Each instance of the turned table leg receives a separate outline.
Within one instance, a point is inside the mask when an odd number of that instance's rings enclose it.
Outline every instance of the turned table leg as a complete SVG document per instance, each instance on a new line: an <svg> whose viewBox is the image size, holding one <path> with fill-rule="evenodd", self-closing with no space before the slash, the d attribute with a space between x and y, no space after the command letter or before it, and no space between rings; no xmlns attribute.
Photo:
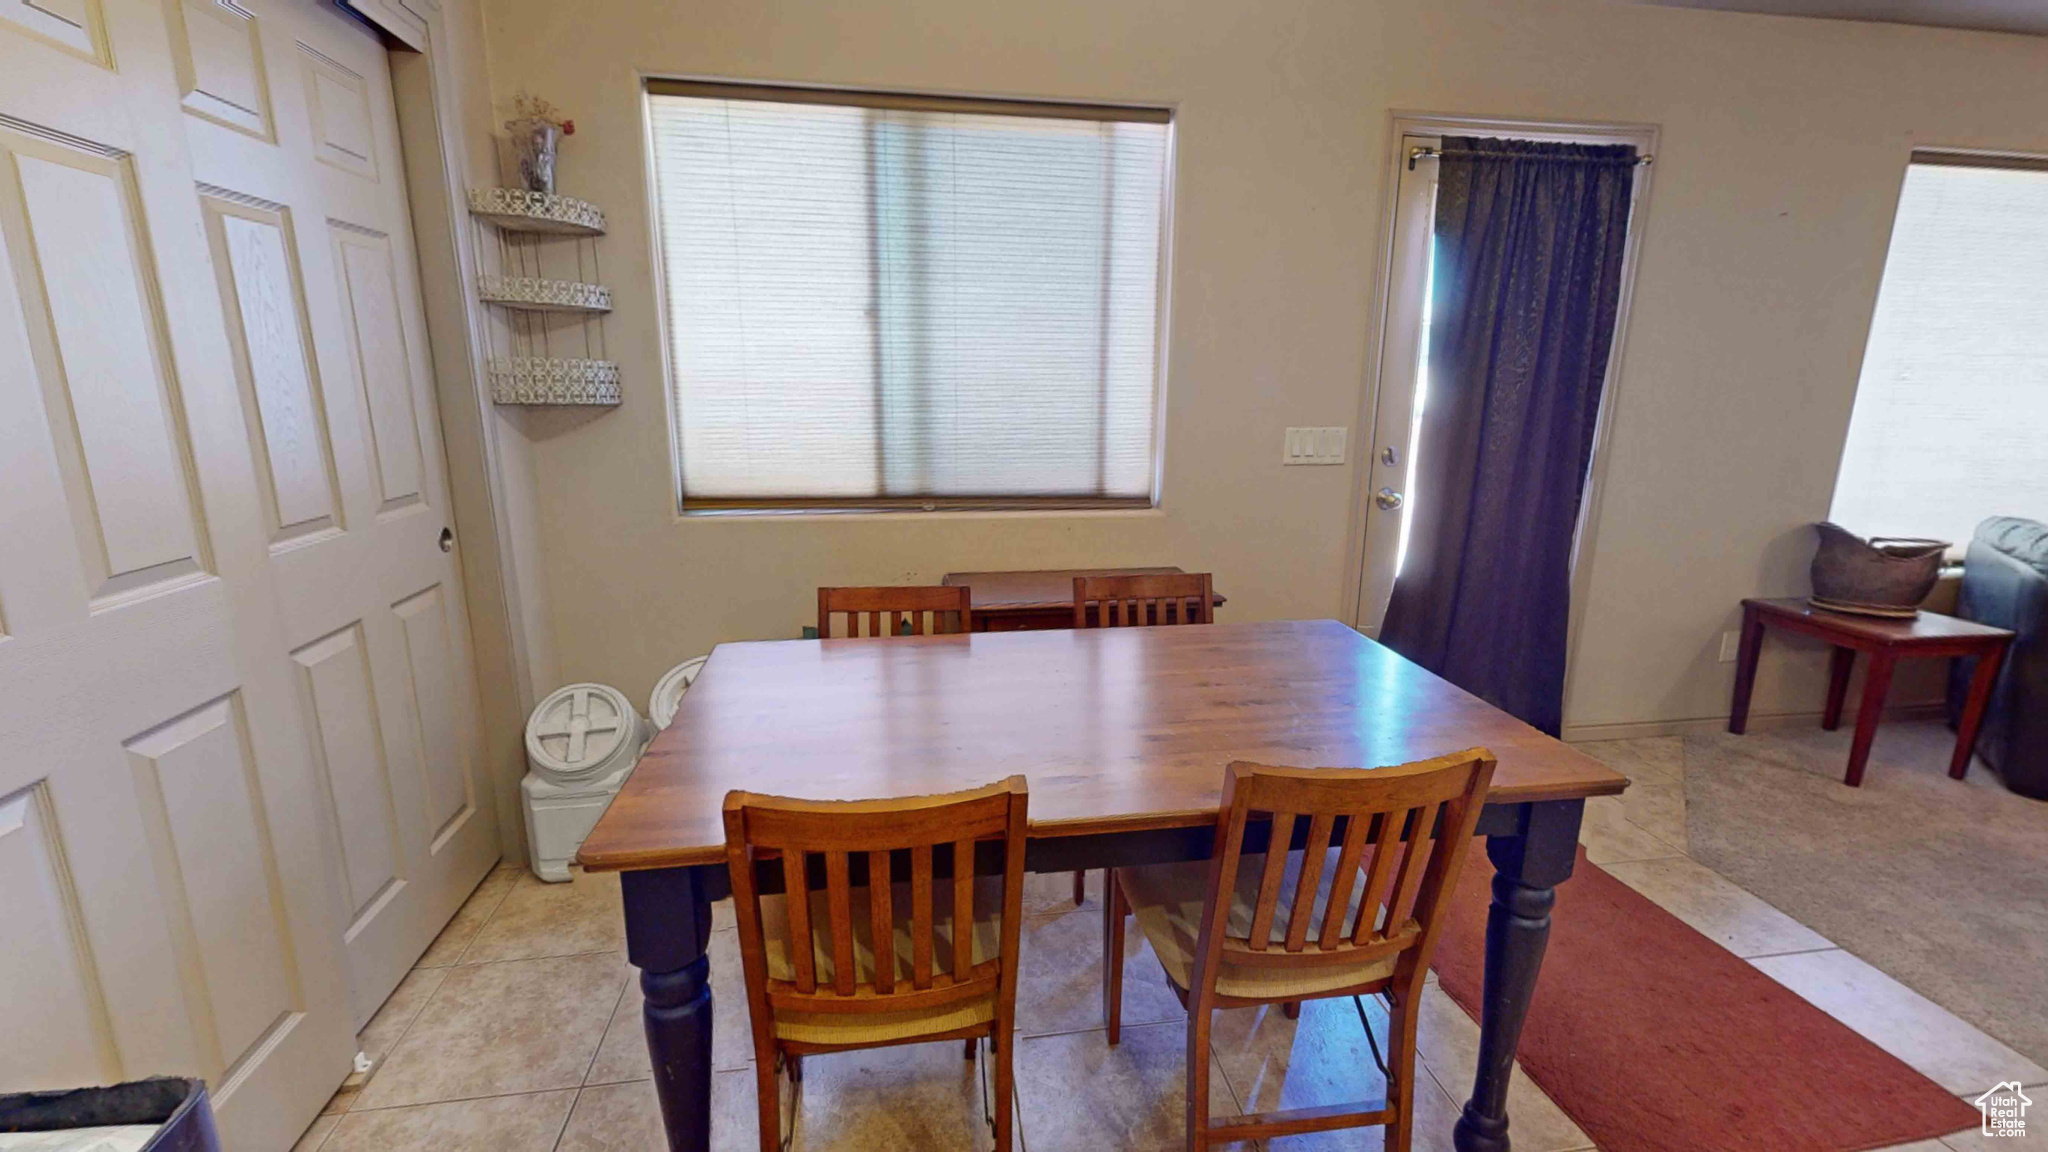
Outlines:
<svg viewBox="0 0 2048 1152"><path fill-rule="evenodd" d="M621 877L629 962L640 969L644 1001L643 1020L668 1148L673 1152L708 1152L711 1134L712 1000L706 951L711 930L711 900L726 894L723 868L682 868L624 872Z"/></svg>
<svg viewBox="0 0 2048 1152"><path fill-rule="evenodd" d="M1477 1073L1472 1094L1454 1128L1453 1139L1457 1152L1507 1152L1509 1146L1506 1103L1517 1043L1526 1018L1547 943L1555 886L1570 876L1575 861L1583 801L1536 802L1526 807L1518 834L1489 836L1486 852L1495 869L1484 947L1484 983Z"/></svg>

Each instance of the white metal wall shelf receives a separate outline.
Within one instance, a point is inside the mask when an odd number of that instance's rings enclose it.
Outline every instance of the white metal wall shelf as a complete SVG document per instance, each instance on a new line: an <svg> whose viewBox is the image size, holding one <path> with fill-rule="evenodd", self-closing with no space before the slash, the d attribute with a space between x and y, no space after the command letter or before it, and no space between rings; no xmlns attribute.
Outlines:
<svg viewBox="0 0 2048 1152"><path fill-rule="evenodd" d="M470 189L469 204L478 228L478 298L501 311L493 326L489 376L491 399L498 404L616 406L622 401L619 366L606 357L603 318L613 307L611 291L601 284L595 239L605 233L604 212L593 203L561 195L510 188Z"/></svg>
<svg viewBox="0 0 2048 1152"><path fill-rule="evenodd" d="M611 291L603 286L584 282L515 276L486 276L479 279L479 297L486 302L516 310L545 312L588 313L606 313L612 309Z"/></svg>
<svg viewBox="0 0 2048 1152"><path fill-rule="evenodd" d="M555 194L508 188L470 189L469 197L471 213L507 231L582 237L592 237L605 234L605 219L602 210L590 202Z"/></svg>
<svg viewBox="0 0 2048 1152"><path fill-rule="evenodd" d="M580 405L615 406L622 401L617 364L609 361L580 358L511 356L494 358L489 366L492 398L495 403L526 405Z"/></svg>

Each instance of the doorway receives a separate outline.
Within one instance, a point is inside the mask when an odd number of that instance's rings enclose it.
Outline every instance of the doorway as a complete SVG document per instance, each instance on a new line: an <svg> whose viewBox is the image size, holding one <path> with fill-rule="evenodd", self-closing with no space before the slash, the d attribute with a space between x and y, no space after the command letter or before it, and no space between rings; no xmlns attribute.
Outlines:
<svg viewBox="0 0 2048 1152"><path fill-rule="evenodd" d="M1437 155L1444 136L1479 136L1531 141L1634 146L1643 157L1654 157L1658 135L1654 126L1541 123L1437 117L1396 117L1389 159L1388 214L1382 258L1378 356L1361 426L1368 430L1366 466L1361 475L1358 581L1354 625L1368 637L1377 638L1407 553L1412 515L1430 496L1416 489L1416 453L1429 412L1429 354L1437 194ZM1605 445L1617 398L1617 382L1652 165L1645 163L1636 168L1614 339L1603 386L1593 453L1573 545L1573 603L1570 633L1575 647L1582 608L1584 570L1576 561L1591 543L1599 505Z"/></svg>

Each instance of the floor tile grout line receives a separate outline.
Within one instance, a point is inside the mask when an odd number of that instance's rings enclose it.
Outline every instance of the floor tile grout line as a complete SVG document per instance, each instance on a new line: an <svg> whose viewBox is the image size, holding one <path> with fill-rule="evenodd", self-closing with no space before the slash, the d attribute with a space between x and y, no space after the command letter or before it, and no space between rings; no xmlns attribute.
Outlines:
<svg viewBox="0 0 2048 1152"><path fill-rule="evenodd" d="M1212 1031L1212 1037L1209 1044L1209 1058L1216 1074L1222 1077L1225 1089L1233 1103L1237 1115L1241 1116L1245 1114L1246 1108L1243 1097L1237 1090L1217 1050ZM1204 1101L1202 1106L1206 1109L1208 1102ZM1254 1147L1261 1146L1255 1142Z"/></svg>
<svg viewBox="0 0 2048 1152"><path fill-rule="evenodd" d="M568 1126L580 1101L583 1089L579 1088L569 1102L569 1106L565 1111L562 1118L561 1124L553 1141L550 1145L550 1152L558 1152Z"/></svg>
<svg viewBox="0 0 2048 1152"><path fill-rule="evenodd" d="M622 977L619 994L615 999L613 1007L606 1017L605 1027L600 1031L598 1041L591 1054L581 1081L581 1086L588 1086L591 1072L609 1034L611 1026L616 1020L618 1010L623 1003L626 992L631 983L631 977Z"/></svg>
<svg viewBox="0 0 2048 1152"><path fill-rule="evenodd" d="M1840 945L1830 943L1823 947L1796 949L1780 952L1758 954L1739 957L1747 961L1752 961L1802 955L1810 955L1832 951L1848 951Z"/></svg>
<svg viewBox="0 0 2048 1152"><path fill-rule="evenodd" d="M562 953L547 953L525 956L497 958L443 966L444 970L456 968L481 968L489 965L513 963L535 960L560 959L594 955L623 954L623 946L611 948L602 948Z"/></svg>
<svg viewBox="0 0 2048 1152"><path fill-rule="evenodd" d="M429 1107L446 1104L538 1095L563 1092L580 1093L582 1086L578 1085L533 1088L511 1091L493 1092L390 1105L353 1111L345 1115L355 1115L373 1112L387 1112L413 1108Z"/></svg>
<svg viewBox="0 0 2048 1152"><path fill-rule="evenodd" d="M468 955L470 949L495 917L512 890L518 886L522 877L516 873L512 880L503 885L504 889L498 896L477 927L476 931L463 944L455 959L449 966L461 966ZM499 869L495 868L478 884L479 889L485 883L489 883L491 877Z"/></svg>
<svg viewBox="0 0 2048 1152"><path fill-rule="evenodd" d="M382 1071L387 1060L395 1052L426 1010L440 994L446 981L445 974L442 980L415 1011L391 1042L384 1054L377 1059L370 1074L356 1090L342 1110L341 1116L351 1112L377 1074ZM422 969L416 968L409 972L407 978ZM372 1023L376 1016L373 1012ZM361 1052L360 1043L357 1051Z"/></svg>
<svg viewBox="0 0 2048 1152"><path fill-rule="evenodd" d="M1625 865L1671 859L1691 859L1686 853L1674 851L1663 855L1645 856L1623 860L1619 859L1611 859L1603 861L1596 861L1588 858L1588 863L1603 869Z"/></svg>
<svg viewBox="0 0 2048 1152"><path fill-rule="evenodd" d="M1094 1025L1041 1032L1028 1032L1020 1030L1015 1034L1018 1041L1067 1036L1089 1032L1106 1032L1106 1022ZM1127 1020L1119 1022L1122 1028L1147 1027L1178 1023L1171 1018L1163 1020L1134 1022Z"/></svg>
<svg viewBox="0 0 2048 1152"><path fill-rule="evenodd" d="M354 1106L378 1072L382 1071L387 1060L395 1052L426 1010L440 995L445 985L447 977L444 968L442 980L413 1013L391 1042L384 1054L378 1057L370 1075L357 1088L347 1104L338 1115L345 1115L354 1110ZM415 967L408 972L407 979L420 972L432 970ZM358 1032L358 1053L361 1051ZM376 1018L373 1012L372 1021ZM377 1010L382 1011L383 1005Z"/></svg>
<svg viewBox="0 0 2048 1152"><path fill-rule="evenodd" d="M1955 1093L1959 1098L1963 1098L1967 1102L1974 1102L1974 1098L1990 1089L1986 1088ZM2035 1083L2021 1083L2022 1091L2048 1090L2048 1080ZM1989 1088L1993 1088L2008 1081L2000 1081Z"/></svg>
<svg viewBox="0 0 2048 1152"><path fill-rule="evenodd" d="M443 980L414 1013L391 1043L384 1056L379 1058L369 1078L359 1085L341 1112L324 1114L345 1115L356 1110L355 1106L378 1072L382 1071L387 1060L396 1051L426 1010L443 991L448 977L444 975ZM493 960L470 965L455 964L439 969L445 973L456 967L480 968L490 964L519 962L516 960ZM565 958L574 956L610 954L619 950L600 952L570 953L560 957L546 956L518 958L524 960ZM415 967L408 974L431 970ZM597 1050L593 1050L591 1061L593 1066ZM603 1037L601 1033L598 1048L602 1047ZM625 989L622 985L620 996L624 995ZM607 1032L611 1017L607 1016ZM587 1065L585 1075L587 1079L589 1069ZM613 1014L618 1010L615 1002Z"/></svg>

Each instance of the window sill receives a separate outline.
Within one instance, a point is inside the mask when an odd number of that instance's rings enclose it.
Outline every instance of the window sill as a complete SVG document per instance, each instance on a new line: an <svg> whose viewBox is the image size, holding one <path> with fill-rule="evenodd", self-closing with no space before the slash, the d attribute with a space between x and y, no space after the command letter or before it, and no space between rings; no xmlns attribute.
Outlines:
<svg viewBox="0 0 2048 1152"><path fill-rule="evenodd" d="M1093 517L1114 518L1163 518L1164 510L1159 504L1142 502L1123 504L1093 502L1002 507L994 505L921 508L864 506L833 507L813 505L777 507L683 507L675 518L683 522L816 522L858 520L866 522L899 522L919 520L992 520L996 519Z"/></svg>

